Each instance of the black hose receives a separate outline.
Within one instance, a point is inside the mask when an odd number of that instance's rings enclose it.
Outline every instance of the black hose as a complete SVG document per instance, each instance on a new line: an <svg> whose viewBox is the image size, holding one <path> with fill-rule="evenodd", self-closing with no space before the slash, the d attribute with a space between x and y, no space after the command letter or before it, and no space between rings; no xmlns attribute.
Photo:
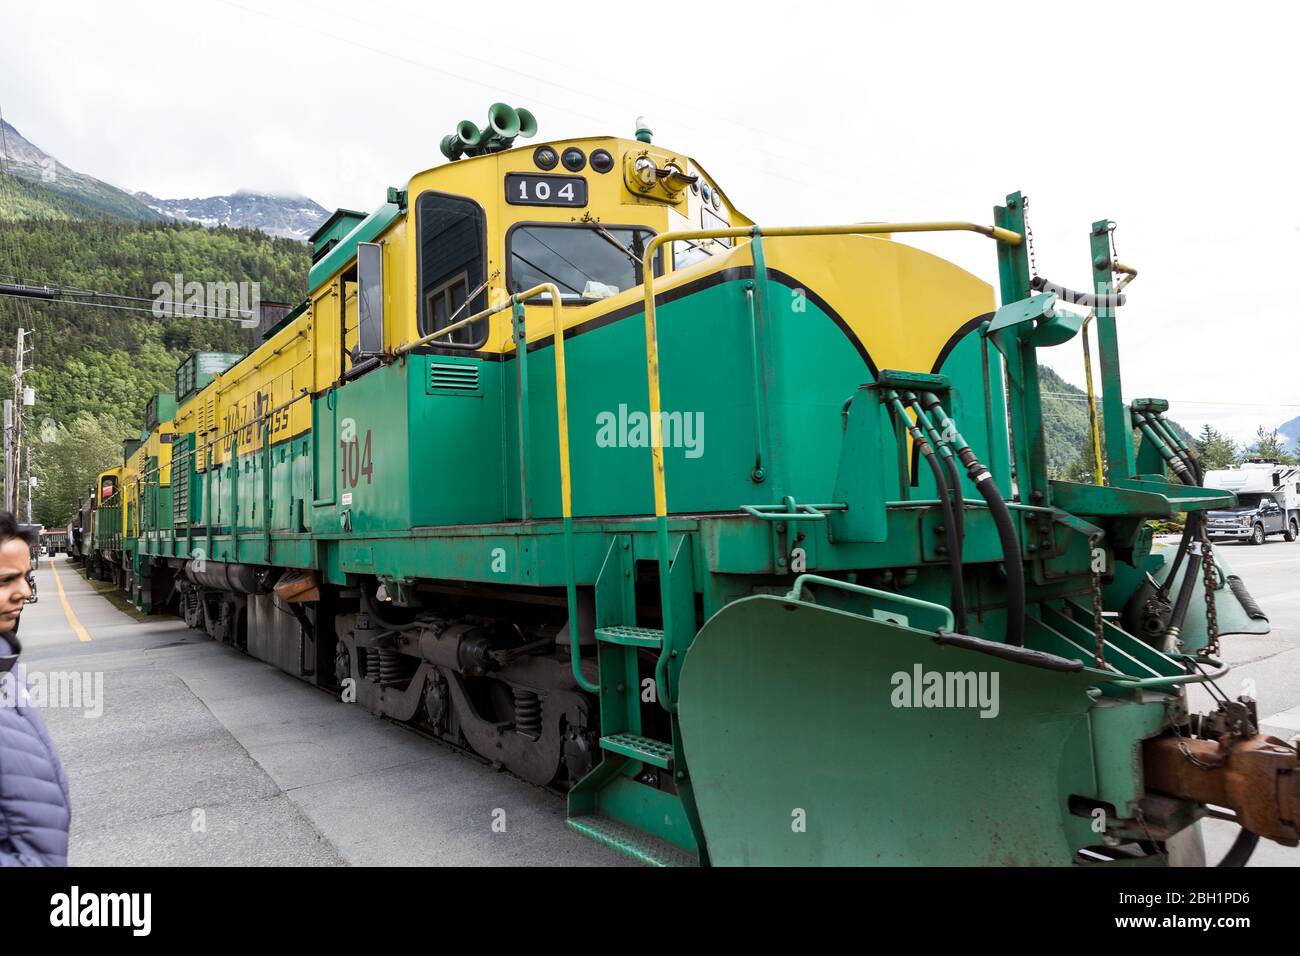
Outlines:
<svg viewBox="0 0 1300 956"><path fill-rule="evenodd" d="M1160 586L1159 591L1162 595L1166 596L1176 580L1182 563L1188 551L1192 535L1195 528L1196 515L1189 515L1185 523L1184 528L1177 552L1171 568L1170 574L1166 577L1165 582Z"/></svg>
<svg viewBox="0 0 1300 956"><path fill-rule="evenodd" d="M941 466L933 450L927 441L917 440L914 435L914 440L923 456L931 467L944 516L944 525L951 569L951 605L957 630L964 633L967 629L967 615L965 603L961 537L959 533L954 508Z"/></svg>
<svg viewBox="0 0 1300 956"><path fill-rule="evenodd" d="M957 531L959 540L964 542L964 515L963 492L960 473L955 458L951 455L946 455L944 459L949 477L953 495L953 502L956 519Z"/></svg>
<svg viewBox="0 0 1300 956"><path fill-rule="evenodd" d="M1203 556L1199 555L1191 555L1188 560L1188 568L1171 614L1169 627L1166 633L1176 630L1180 632L1190 603L1190 599L1196 585Z"/></svg>
<svg viewBox="0 0 1300 956"><path fill-rule="evenodd" d="M1244 867L1252 855L1260 839L1259 835L1242 828L1233 844L1225 856L1216 866L1220 867Z"/></svg>
<svg viewBox="0 0 1300 956"><path fill-rule="evenodd" d="M985 500L997 527L1002 549L1007 582L1007 643L1019 647L1024 647L1026 589L1019 541L1010 511L990 473L975 457L971 449L967 447L959 451L962 462L967 468L968 474Z"/></svg>
<svg viewBox="0 0 1300 956"><path fill-rule="evenodd" d="M1079 672L1084 666L1081 660L1063 658L1053 654L1020 647L1012 647L1003 643L961 634L939 631L934 638L936 644L949 645L983 653L1005 660L1058 672Z"/></svg>
<svg viewBox="0 0 1300 956"><path fill-rule="evenodd" d="M1031 278L1031 288L1036 291L1056 294L1060 301L1091 309L1099 308L1112 309L1125 304L1127 298L1121 293L1116 293L1100 295L1077 292L1038 276Z"/></svg>

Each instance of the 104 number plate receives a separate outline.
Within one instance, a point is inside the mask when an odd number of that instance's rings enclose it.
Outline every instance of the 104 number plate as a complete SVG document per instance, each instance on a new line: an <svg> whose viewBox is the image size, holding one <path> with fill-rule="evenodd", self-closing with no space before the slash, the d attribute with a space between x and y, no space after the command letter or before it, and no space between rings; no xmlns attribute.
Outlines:
<svg viewBox="0 0 1300 956"><path fill-rule="evenodd" d="M584 178L575 176L508 173L505 180L505 191L507 203L517 205L578 207L587 206L587 183Z"/></svg>

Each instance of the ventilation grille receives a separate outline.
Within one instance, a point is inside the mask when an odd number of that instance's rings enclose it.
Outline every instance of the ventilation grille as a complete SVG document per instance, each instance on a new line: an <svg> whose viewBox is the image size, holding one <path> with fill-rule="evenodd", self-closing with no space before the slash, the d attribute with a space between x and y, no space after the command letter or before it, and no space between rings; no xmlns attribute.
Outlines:
<svg viewBox="0 0 1300 956"><path fill-rule="evenodd" d="M429 386L431 390L450 390L464 392L477 392L479 388L479 366L475 364L452 364L435 362L430 364L430 373Z"/></svg>
<svg viewBox="0 0 1300 956"><path fill-rule="evenodd" d="M192 453L187 451L173 460L171 488L173 501L173 522L176 526L189 525L190 480L192 457Z"/></svg>

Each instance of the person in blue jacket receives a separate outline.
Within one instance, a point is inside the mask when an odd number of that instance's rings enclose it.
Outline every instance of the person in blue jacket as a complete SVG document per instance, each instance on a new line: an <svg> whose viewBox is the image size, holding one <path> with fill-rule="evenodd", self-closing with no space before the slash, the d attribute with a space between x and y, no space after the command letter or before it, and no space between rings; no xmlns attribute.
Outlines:
<svg viewBox="0 0 1300 956"><path fill-rule="evenodd" d="M65 866L67 862L70 805L67 778L40 714L27 698L26 683L17 661L22 648L16 633L20 616L31 591L31 550L34 544L32 530L21 527L10 512L0 512L0 866Z"/></svg>

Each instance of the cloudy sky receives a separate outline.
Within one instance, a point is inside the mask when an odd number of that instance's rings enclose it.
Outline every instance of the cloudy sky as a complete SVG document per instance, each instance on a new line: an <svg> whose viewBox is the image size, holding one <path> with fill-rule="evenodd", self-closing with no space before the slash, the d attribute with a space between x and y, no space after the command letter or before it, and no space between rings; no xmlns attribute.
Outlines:
<svg viewBox="0 0 1300 956"><path fill-rule="evenodd" d="M1028 193L1040 272L1068 286L1088 285L1088 224L1113 218L1120 256L1141 270L1120 321L1126 396L1168 396L1175 417L1192 428L1207 422L1240 438L1300 415L1300 268L1300 193L1295 122L1297 5L1076 3L1068 15L1041 3L844 3L556 4L305 0L46 0L7 6L0 20L0 108L26 137L70 166L126 188L169 198L213 195L241 188L306 194L327 207L374 208L388 187L441 160L437 142L461 117L480 121L496 99L533 109L544 137L633 132L637 115L649 116L658 141L696 157L746 213L763 224L954 218L988 221L993 204L1015 188ZM993 247L972 236L912 240L994 281ZM1043 353L1068 380L1083 382L1078 342Z"/></svg>

